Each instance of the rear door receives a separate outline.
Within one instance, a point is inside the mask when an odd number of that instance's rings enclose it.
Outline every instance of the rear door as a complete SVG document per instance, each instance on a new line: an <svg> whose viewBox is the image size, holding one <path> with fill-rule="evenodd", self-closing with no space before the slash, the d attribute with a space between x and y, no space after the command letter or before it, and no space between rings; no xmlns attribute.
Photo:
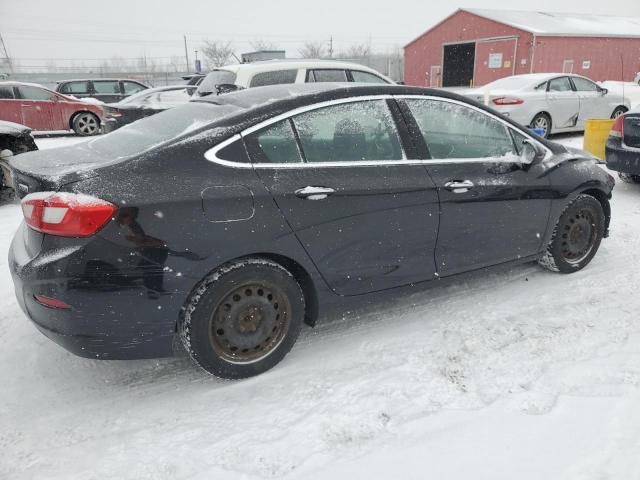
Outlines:
<svg viewBox="0 0 640 480"><path fill-rule="evenodd" d="M121 99L128 97L134 94L147 89L147 87L136 82L130 81L121 81L122 89L123 93Z"/></svg>
<svg viewBox="0 0 640 480"><path fill-rule="evenodd" d="M541 164L529 166L520 163L518 144L522 145L523 135L517 134L499 120L483 111L459 102L438 98L414 98L401 99L401 106L409 122L415 122L416 140L424 149L428 173L436 184L440 200L440 226L435 258L439 274L445 276L498 264L537 254L541 249L541 243L546 231L551 204L550 184Z"/></svg>
<svg viewBox="0 0 640 480"><path fill-rule="evenodd" d="M17 123L22 123L21 99L17 98L15 86L10 85L0 85L0 120L10 121Z"/></svg>
<svg viewBox="0 0 640 480"><path fill-rule="evenodd" d="M567 76L563 76L550 80L548 84L546 97L548 110L552 118L553 129L566 129L575 127L577 125L580 111L580 100L577 94L573 89L572 84Z"/></svg>
<svg viewBox="0 0 640 480"><path fill-rule="evenodd" d="M320 107L264 127L244 136L255 170L273 196L282 214L328 284L337 294L355 295L409 284L433 278L435 273L434 254L438 225L438 200L435 187L421 162L408 160L402 146L394 118L386 99L366 100L352 99Z"/></svg>
<svg viewBox="0 0 640 480"><path fill-rule="evenodd" d="M33 86L23 85L19 85L18 90L22 115L22 123L34 130L45 131L58 130L61 126L55 121L54 110L54 103L52 99L56 95L47 90Z"/></svg>
<svg viewBox="0 0 640 480"><path fill-rule="evenodd" d="M93 97L105 103L112 103L120 101L123 97L119 80L92 80L92 85Z"/></svg>
<svg viewBox="0 0 640 480"><path fill-rule="evenodd" d="M584 128L586 120L593 119L604 119L609 118L612 112L609 102L606 96L602 94L600 88L593 82L585 78L579 77L572 77L571 80L574 86L580 102L580 111L577 126Z"/></svg>

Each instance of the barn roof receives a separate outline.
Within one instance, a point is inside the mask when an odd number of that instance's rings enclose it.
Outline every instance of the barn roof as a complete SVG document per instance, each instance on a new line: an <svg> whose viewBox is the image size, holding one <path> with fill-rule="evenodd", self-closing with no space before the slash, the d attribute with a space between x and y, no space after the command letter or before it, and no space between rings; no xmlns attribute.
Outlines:
<svg viewBox="0 0 640 480"><path fill-rule="evenodd" d="M636 17L609 16L605 15L544 12L520 11L483 9L461 9L467 12L538 35L545 36L609 37L640 37L640 18Z"/></svg>

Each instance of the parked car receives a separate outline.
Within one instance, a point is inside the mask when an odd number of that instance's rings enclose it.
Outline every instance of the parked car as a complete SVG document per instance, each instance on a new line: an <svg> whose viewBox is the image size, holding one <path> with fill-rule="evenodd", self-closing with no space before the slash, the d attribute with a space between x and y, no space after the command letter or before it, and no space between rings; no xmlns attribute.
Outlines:
<svg viewBox="0 0 640 480"><path fill-rule="evenodd" d="M630 109L630 103L625 97L601 87L589 79L582 76L558 73L532 74L511 76L493 82L485 86L465 92L466 95L480 102L488 101L491 107L521 124L543 130L545 138L554 133L584 131L585 121L589 119L615 118Z"/></svg>
<svg viewBox="0 0 640 480"><path fill-rule="evenodd" d="M77 98L92 98L100 101L106 103L118 102L126 98L143 90L150 88L149 86L139 81L128 79L90 79L70 80L59 82L56 87L56 92Z"/></svg>
<svg viewBox="0 0 640 480"><path fill-rule="evenodd" d="M640 183L640 110L635 110L618 117L609 135L606 146L606 163L608 168L617 172L622 180L629 183Z"/></svg>
<svg viewBox="0 0 640 480"><path fill-rule="evenodd" d="M226 66L211 71L199 85L195 96L200 97L215 94L225 93L241 88L248 88L280 84L336 82L350 82L384 84L394 84L392 80L372 69L359 64L326 60L272 60Z"/></svg>
<svg viewBox="0 0 640 480"><path fill-rule="evenodd" d="M180 85L178 86L171 86L148 89L131 96L120 102L103 106L104 113L103 122L103 132L108 133L124 125L128 124L145 117L150 116L181 104L188 102L197 87L191 86Z"/></svg>
<svg viewBox="0 0 640 480"><path fill-rule="evenodd" d="M47 131L72 130L79 135L84 136L95 135L99 133L102 110L99 106L80 101L52 91L39 85L15 82L0 82L0 119L25 125L36 131Z"/></svg>
<svg viewBox="0 0 640 480"><path fill-rule="evenodd" d="M39 150L31 134L31 129L23 125L5 121L0 121L0 189L7 187L12 187L12 183L7 179L10 179L10 173L8 168L5 163L13 156L30 151Z"/></svg>
<svg viewBox="0 0 640 480"><path fill-rule="evenodd" d="M443 91L390 85L350 86L320 84L263 87L195 100L86 143L18 156L9 162L15 179L29 188L21 203L25 219L13 239L8 260L20 306L46 336L78 355L94 358L137 358L170 355L176 331L194 360L210 373L231 379L259 374L277 364L293 346L304 322L314 325L321 309L346 300L365 302L378 298L379 292L492 266L536 260L554 272L573 273L588 265L608 231L613 178L597 165L595 156L532 136L526 128L464 97Z"/></svg>

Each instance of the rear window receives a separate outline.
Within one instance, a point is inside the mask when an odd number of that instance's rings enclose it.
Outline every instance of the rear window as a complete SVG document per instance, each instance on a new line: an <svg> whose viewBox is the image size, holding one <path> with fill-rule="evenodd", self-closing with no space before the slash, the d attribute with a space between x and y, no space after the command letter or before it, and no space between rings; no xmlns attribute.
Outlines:
<svg viewBox="0 0 640 480"><path fill-rule="evenodd" d="M216 93L216 86L224 84L234 84L236 80L236 73L226 70L214 70L207 75L199 86L197 91L199 95L207 95L212 93Z"/></svg>
<svg viewBox="0 0 640 480"><path fill-rule="evenodd" d="M97 94L120 94L120 85L118 81L93 81L94 92Z"/></svg>
<svg viewBox="0 0 640 480"><path fill-rule="evenodd" d="M0 99L13 99L14 97L13 91L13 87L7 86L0 86Z"/></svg>
<svg viewBox="0 0 640 480"><path fill-rule="evenodd" d="M291 84L295 83L298 71L295 68L290 70L285 70L265 72L255 74L250 83L250 87L255 87L284 84Z"/></svg>
<svg viewBox="0 0 640 480"><path fill-rule="evenodd" d="M77 82L70 82L63 85L59 90L61 93L70 94L88 94L88 85L86 81L79 81Z"/></svg>
<svg viewBox="0 0 640 480"><path fill-rule="evenodd" d="M218 105L207 103L189 103L137 121L89 142L89 147L102 155L113 158L121 158L136 155L168 142L177 137L205 126L239 111L238 107L227 105Z"/></svg>

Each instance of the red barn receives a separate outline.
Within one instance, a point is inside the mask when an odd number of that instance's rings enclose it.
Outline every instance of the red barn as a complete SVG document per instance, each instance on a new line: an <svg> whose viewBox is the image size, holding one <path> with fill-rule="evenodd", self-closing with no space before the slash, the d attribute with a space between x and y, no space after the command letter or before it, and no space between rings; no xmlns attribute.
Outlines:
<svg viewBox="0 0 640 480"><path fill-rule="evenodd" d="M561 72L581 74L597 81L610 80L631 81L640 70L640 18L618 17L596 15L474 9L460 9L404 47L404 82L410 85L441 87L483 85L500 78L516 74Z"/></svg>

